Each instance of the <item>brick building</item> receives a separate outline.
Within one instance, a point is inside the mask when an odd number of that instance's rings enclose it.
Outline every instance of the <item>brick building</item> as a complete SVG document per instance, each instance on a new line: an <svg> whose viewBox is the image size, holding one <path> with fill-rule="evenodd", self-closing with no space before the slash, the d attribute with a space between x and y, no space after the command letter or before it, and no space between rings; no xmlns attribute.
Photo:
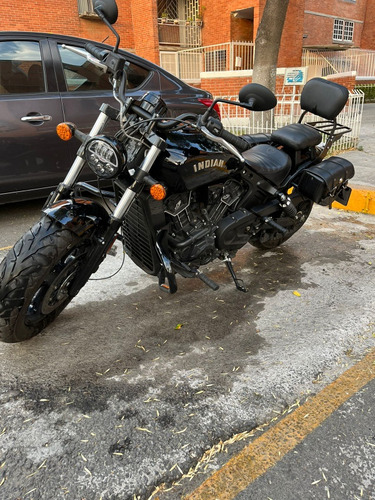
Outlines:
<svg viewBox="0 0 375 500"><path fill-rule="evenodd" d="M141 0L117 0L120 15L115 27L121 35L121 47L163 66L183 78L189 79L180 69L181 61L188 67L195 65L198 81L202 72L233 69L242 70L244 74L237 73L237 80L243 82L251 81L252 48L266 0ZM375 0L290 0L280 48L278 67L300 67L303 48L326 49L345 49L351 47L375 50ZM91 0L69 0L50 2L46 0L35 0L31 2L1 2L0 9L3 30L42 31L78 36L100 41L107 39L107 43L114 43L114 37L93 12ZM236 40L244 44L247 54L232 46L230 55L226 47L216 46ZM233 88L221 88L220 93L230 94ZM200 46L213 46L208 52L201 52ZM217 95L219 89L209 88ZM230 60L233 67L229 67Z"/></svg>
<svg viewBox="0 0 375 500"><path fill-rule="evenodd" d="M219 44L232 41L254 41L266 0L141 0L117 0L119 11L119 19L116 26L121 35L122 46L154 62L159 62L159 51L174 51L195 46ZM302 47L325 48L345 48L352 46L375 50L375 2L370 0L290 0L284 31L281 44L279 66L294 66L300 63ZM0 9L3 30L43 31L66 34L90 38L101 41L109 35L108 41L112 43L113 39L106 27L92 14L92 0L67 0L51 3L46 0L34 0L34 2L1 2Z"/></svg>

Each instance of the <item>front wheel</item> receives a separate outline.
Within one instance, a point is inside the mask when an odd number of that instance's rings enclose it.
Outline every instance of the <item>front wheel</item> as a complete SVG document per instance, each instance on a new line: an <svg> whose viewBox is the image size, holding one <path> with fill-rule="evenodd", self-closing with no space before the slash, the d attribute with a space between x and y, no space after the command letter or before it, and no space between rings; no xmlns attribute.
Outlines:
<svg viewBox="0 0 375 500"><path fill-rule="evenodd" d="M0 266L0 341L12 343L26 340L36 335L55 319L68 304L72 300L68 290L74 279L78 276L87 255L92 246L92 242L87 236L79 237L57 222L47 217L43 217L35 226L25 233L3 260Z"/></svg>
<svg viewBox="0 0 375 500"><path fill-rule="evenodd" d="M249 243L256 248L269 250L277 247L286 241L301 228L306 221L312 211L313 201L307 200L302 200L296 205L297 213L297 218L294 220L282 213L279 218L275 218L276 222L287 229L287 233L283 234L273 228L261 229L254 237L250 238Z"/></svg>

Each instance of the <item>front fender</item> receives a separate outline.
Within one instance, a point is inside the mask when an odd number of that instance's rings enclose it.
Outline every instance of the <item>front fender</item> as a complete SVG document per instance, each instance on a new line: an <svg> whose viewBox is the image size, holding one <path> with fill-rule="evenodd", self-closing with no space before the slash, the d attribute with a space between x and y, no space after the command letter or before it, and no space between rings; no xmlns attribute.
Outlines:
<svg viewBox="0 0 375 500"><path fill-rule="evenodd" d="M110 217L106 210L98 203L90 199L80 198L76 198L72 199L62 200L42 209L43 213L52 219L57 221L79 236L80 236L94 228L105 229L110 222Z"/></svg>

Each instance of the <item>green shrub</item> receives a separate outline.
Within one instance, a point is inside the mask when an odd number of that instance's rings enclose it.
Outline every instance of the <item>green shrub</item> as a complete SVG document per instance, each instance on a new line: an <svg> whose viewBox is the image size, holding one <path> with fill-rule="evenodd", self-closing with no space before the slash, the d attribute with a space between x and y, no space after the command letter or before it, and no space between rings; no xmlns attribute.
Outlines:
<svg viewBox="0 0 375 500"><path fill-rule="evenodd" d="M355 86L355 89L361 90L364 92L365 96L365 102L375 102L375 84L365 84L361 85L359 84Z"/></svg>

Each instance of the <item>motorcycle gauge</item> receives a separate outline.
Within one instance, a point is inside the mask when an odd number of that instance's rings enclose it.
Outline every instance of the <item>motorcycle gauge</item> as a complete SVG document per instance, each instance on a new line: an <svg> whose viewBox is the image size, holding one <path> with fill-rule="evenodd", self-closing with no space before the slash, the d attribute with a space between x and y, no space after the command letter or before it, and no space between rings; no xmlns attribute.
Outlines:
<svg viewBox="0 0 375 500"><path fill-rule="evenodd" d="M89 168L100 178L107 179L117 177L123 169L126 163L126 156L121 147L120 143L114 139L106 136L98 136L89 140L86 145L85 156Z"/></svg>

